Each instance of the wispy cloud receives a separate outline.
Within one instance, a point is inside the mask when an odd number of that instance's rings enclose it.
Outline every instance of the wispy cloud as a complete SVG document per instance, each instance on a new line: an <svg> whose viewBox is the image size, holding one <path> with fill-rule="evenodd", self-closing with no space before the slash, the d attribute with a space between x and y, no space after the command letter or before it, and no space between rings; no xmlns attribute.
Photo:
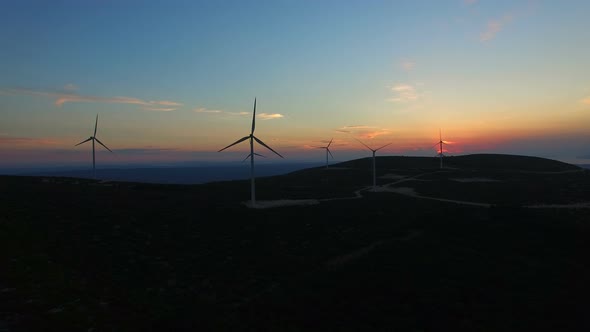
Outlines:
<svg viewBox="0 0 590 332"><path fill-rule="evenodd" d="M247 116L251 114L250 112L232 112L216 109L209 109L204 107L200 107L192 110L194 111L192 112L198 113L219 114L229 115L234 116Z"/></svg>
<svg viewBox="0 0 590 332"><path fill-rule="evenodd" d="M370 126L362 125L354 125L350 126L345 126L336 130L337 132L347 133L359 138L364 139L372 139L380 136L389 134L391 131L387 129Z"/></svg>
<svg viewBox="0 0 590 332"><path fill-rule="evenodd" d="M267 113L261 113L257 116L263 120L277 119L285 117L281 114L275 113L271 114Z"/></svg>
<svg viewBox="0 0 590 332"><path fill-rule="evenodd" d="M213 110L207 109L203 107L201 107L193 110L193 112L200 113L225 113L221 110Z"/></svg>
<svg viewBox="0 0 590 332"><path fill-rule="evenodd" d="M375 128L373 127L372 127L364 125L349 125L351 126L346 126L336 129L337 132L347 133L351 133L357 130L370 129Z"/></svg>
<svg viewBox="0 0 590 332"><path fill-rule="evenodd" d="M478 2L478 0L463 0L463 3L467 5L472 5Z"/></svg>
<svg viewBox="0 0 590 332"><path fill-rule="evenodd" d="M375 129L375 130L362 133L360 135L361 138L369 139L373 139L379 136L388 135L390 132L390 130L384 129Z"/></svg>
<svg viewBox="0 0 590 332"><path fill-rule="evenodd" d="M184 104L181 103L165 100L148 101L132 97L106 97L83 95L72 93L65 93L53 92L39 91L27 89L6 89L1 91L8 94L25 95L43 97L54 99L54 104L59 107L61 107L67 103L79 102L98 103L129 104L141 106L141 109L156 111L173 111Z"/></svg>
<svg viewBox="0 0 590 332"><path fill-rule="evenodd" d="M414 101L419 99L419 94L414 86L409 84L398 84L388 88L396 95L388 100L396 102L409 102Z"/></svg>
<svg viewBox="0 0 590 332"><path fill-rule="evenodd" d="M489 41L495 38L498 33L503 30L506 25L510 23L513 19L513 14L506 14L498 19L494 19L489 21L484 31L480 35L480 41L485 42Z"/></svg>
<svg viewBox="0 0 590 332"><path fill-rule="evenodd" d="M590 105L590 97L589 97L582 99L580 102L587 105Z"/></svg>
<svg viewBox="0 0 590 332"><path fill-rule="evenodd" d="M231 112L215 109L208 109L204 107L200 107L192 110L194 111L192 112L199 113L221 114L225 114L235 116L248 116L252 114L249 112ZM257 117L263 120L277 119L285 117L284 116L284 115L277 113L261 113L257 115Z"/></svg>
<svg viewBox="0 0 590 332"><path fill-rule="evenodd" d="M177 109L175 108L167 108L149 107L144 107L141 109L151 111L168 112L174 111Z"/></svg>
<svg viewBox="0 0 590 332"><path fill-rule="evenodd" d="M150 101L147 103L151 104L155 104L163 106L174 106L179 107L177 106L182 106L183 104L177 102L169 101L163 100L165 101Z"/></svg>
<svg viewBox="0 0 590 332"><path fill-rule="evenodd" d="M402 60L400 64L401 68L405 71L412 71L415 67L416 64L415 61L411 60Z"/></svg>

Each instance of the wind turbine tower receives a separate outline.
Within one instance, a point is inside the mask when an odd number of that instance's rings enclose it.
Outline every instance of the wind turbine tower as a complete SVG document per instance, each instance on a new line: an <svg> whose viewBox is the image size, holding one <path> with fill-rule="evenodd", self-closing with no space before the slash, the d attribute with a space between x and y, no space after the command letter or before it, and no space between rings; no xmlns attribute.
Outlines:
<svg viewBox="0 0 590 332"><path fill-rule="evenodd" d="M218 151L218 153L232 146L240 143L246 140L249 140L250 146L250 154L246 158L250 157L250 161L251 167L250 171L251 183L251 205L253 208L256 204L255 193L255 185L254 162L254 155L261 156L261 155L254 152L254 141L265 147L280 157L285 158L267 145L262 141L255 136L254 135L255 127L256 101L255 97L253 114L252 121L251 133L249 135L242 138Z"/></svg>
<svg viewBox="0 0 590 332"><path fill-rule="evenodd" d="M92 156L93 174L93 178L96 179L95 156L95 141L97 142L105 148L112 153L114 152L111 150L96 137L97 130L98 114L97 114L95 122L94 134L87 139L75 145L76 146L77 146L89 141L92 141Z"/></svg>
<svg viewBox="0 0 590 332"><path fill-rule="evenodd" d="M437 142L434 146L439 145L439 151L438 155L440 159L440 167L442 170L443 166L443 156L444 158L443 149L443 144L447 145L447 143L442 140L442 136L440 128L439 131L439 142Z"/></svg>
<svg viewBox="0 0 590 332"><path fill-rule="evenodd" d="M366 147L371 151L372 151L372 158L373 178L373 190L377 189L376 188L376 155L375 157L376 151L377 151L384 148L393 143L389 143L380 147L376 149L373 149L358 139L355 138L357 141Z"/></svg>

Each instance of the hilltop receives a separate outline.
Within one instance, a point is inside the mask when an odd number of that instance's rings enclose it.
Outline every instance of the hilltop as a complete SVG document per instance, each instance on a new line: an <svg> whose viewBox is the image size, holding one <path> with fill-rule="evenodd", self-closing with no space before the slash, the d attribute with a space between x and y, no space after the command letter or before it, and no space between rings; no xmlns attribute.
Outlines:
<svg viewBox="0 0 590 332"><path fill-rule="evenodd" d="M442 170L436 157L376 157L378 188L372 188L372 158L365 158L256 179L256 192L260 205L269 202L300 202L305 204L253 210L245 204L250 198L249 180L220 181L196 185L151 184L57 177L0 176L0 259L7 264L1 273L0 327L12 331L78 330L161 331L165 330L264 331L491 331L582 331L590 329L583 306L590 295L590 268L587 263L590 211L590 172L574 165L536 157L481 154L445 158Z"/></svg>

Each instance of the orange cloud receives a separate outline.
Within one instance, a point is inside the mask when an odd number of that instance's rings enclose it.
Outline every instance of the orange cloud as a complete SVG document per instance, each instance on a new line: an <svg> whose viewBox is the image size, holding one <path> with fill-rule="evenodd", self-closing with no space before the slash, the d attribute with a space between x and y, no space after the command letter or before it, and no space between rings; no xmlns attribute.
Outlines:
<svg viewBox="0 0 590 332"><path fill-rule="evenodd" d="M372 127L371 127L363 125L352 125L350 126L345 126L341 128L335 130L335 131L345 133L350 133L356 130L363 129L374 128Z"/></svg>
<svg viewBox="0 0 590 332"><path fill-rule="evenodd" d="M590 97L588 97L586 98L581 100L581 103L585 104L590 105Z"/></svg>
<svg viewBox="0 0 590 332"><path fill-rule="evenodd" d="M363 139L371 139L375 138L379 136L390 134L390 130L386 129L369 126L363 125L354 125L352 126L346 126L336 130L336 131L353 135Z"/></svg>
<svg viewBox="0 0 590 332"><path fill-rule="evenodd" d="M390 133L390 131L385 129L377 129L379 130L375 130L362 133L360 135L361 138L369 139L373 139L379 136L386 135Z"/></svg>

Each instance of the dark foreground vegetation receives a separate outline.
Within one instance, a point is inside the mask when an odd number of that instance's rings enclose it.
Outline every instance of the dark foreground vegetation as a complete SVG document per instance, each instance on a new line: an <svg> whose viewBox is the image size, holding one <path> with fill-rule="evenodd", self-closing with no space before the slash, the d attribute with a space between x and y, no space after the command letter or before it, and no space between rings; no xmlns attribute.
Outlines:
<svg viewBox="0 0 590 332"><path fill-rule="evenodd" d="M113 182L51 177L0 177L0 331L486 331L589 331L590 323L587 311L590 293L590 209L584 205L590 201L590 173L574 166L540 158L496 155L475 155L445 158L445 168L440 170L437 158L378 157L378 184L413 189L421 198L388 191L370 192L367 187L372 183L370 158L257 179L257 199L319 199L315 205L252 209L241 203L250 199L249 181L232 181L193 185L166 185ZM433 200L434 198L490 204L486 207Z"/></svg>

